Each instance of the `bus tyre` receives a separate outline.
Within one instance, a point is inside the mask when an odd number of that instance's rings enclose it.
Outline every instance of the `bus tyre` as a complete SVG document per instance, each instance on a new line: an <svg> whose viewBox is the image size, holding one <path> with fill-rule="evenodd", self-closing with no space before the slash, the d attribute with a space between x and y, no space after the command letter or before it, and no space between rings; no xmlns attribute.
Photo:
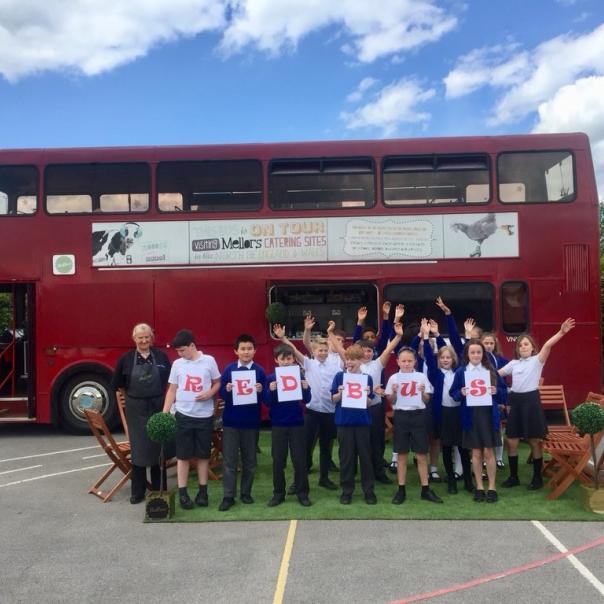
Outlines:
<svg viewBox="0 0 604 604"><path fill-rule="evenodd" d="M109 376L96 373L80 373L70 378L63 387L60 398L61 422L64 429L72 434L89 434L90 430L84 414L84 409L94 409L100 412L110 428L116 428L118 415L115 393L111 390Z"/></svg>

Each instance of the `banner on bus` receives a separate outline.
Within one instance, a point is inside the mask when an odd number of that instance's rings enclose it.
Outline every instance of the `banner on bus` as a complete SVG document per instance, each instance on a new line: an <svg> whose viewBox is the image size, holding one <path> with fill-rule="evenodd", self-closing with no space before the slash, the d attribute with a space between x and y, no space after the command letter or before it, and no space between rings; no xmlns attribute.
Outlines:
<svg viewBox="0 0 604 604"><path fill-rule="evenodd" d="M92 264L96 267L119 266L190 265L230 265L253 264L398 261L504 257L519 256L518 214L514 212L358 217L325 217L278 219L263 218L239 220L205 220L92 223Z"/></svg>

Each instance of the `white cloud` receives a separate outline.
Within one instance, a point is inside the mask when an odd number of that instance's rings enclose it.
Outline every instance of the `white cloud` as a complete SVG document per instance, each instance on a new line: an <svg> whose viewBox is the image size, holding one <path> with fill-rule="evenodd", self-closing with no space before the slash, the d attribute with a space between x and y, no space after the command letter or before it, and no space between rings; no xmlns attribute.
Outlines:
<svg viewBox="0 0 604 604"><path fill-rule="evenodd" d="M540 103L547 101L562 87L585 75L604 75L604 23L592 31L583 35L566 35L555 37L540 44L531 52L519 50L510 54L510 47L493 47L489 49L478 49L461 58L456 66L446 77L447 96L454 97L470 93L485 85L504 90L493 110L489 125L498 125L518 121L535 111Z"/></svg>
<svg viewBox="0 0 604 604"><path fill-rule="evenodd" d="M581 131L589 134L600 197L604 197L604 102L604 76L593 76L579 79L573 84L561 87L551 99L539 105L538 110L538 120L533 130L540 133L555 132L570 132Z"/></svg>
<svg viewBox="0 0 604 604"><path fill-rule="evenodd" d="M403 51L407 51L438 39L457 25L457 19L435 5L435 0L380 0L379 7L366 0L341 0L337 1L313 0L231 0L232 19L225 32L220 47L224 53L231 54L242 51L246 46L255 46L262 51L276 54L284 48L295 48L301 39L313 31L334 25L342 28L343 33L351 39L342 45L342 50L364 63L369 63L379 58Z"/></svg>
<svg viewBox="0 0 604 604"><path fill-rule="evenodd" d="M418 105L434 97L437 92L433 89L422 89L419 83L413 80L401 80L382 88L379 92L375 93L372 100L356 110L351 112L345 111L341 112L340 117L345 123L348 129L356 129L368 127L381 129L384 136L390 136L394 134L402 123L419 123L426 122L432 117L429 113L418 110Z"/></svg>
<svg viewBox="0 0 604 604"><path fill-rule="evenodd" d="M377 84L379 80L369 77L365 77L359 84L355 90L346 97L347 102L359 102L363 97L366 91Z"/></svg>
<svg viewBox="0 0 604 604"><path fill-rule="evenodd" d="M527 74L529 66L529 58L527 52L516 52L519 46L515 44L509 44L477 49L460 58L455 68L444 79L447 98L454 98L466 95L483 86L488 85L495 87L507 87L522 80Z"/></svg>
<svg viewBox="0 0 604 604"><path fill-rule="evenodd" d="M111 69L145 55L155 45L184 36L193 36L201 32L225 27L225 0L131 0L127 2L86 0L59 1L35 0L3 0L0 4L0 73L10 81L38 72L49 70L69 70L89 75L94 75Z"/></svg>
<svg viewBox="0 0 604 604"><path fill-rule="evenodd" d="M364 63L369 63L379 58L410 50L437 40L457 25L457 18L436 5L437 0L381 0L378 8L366 0L204 0L71 0L0 0L0 74L10 81L35 73L50 70L66 70L89 75L101 73L145 55L157 44L210 31L223 34L218 49L225 57L251 48L274 54L293 49L307 35L330 26L338 30L326 43L341 40L339 50Z"/></svg>

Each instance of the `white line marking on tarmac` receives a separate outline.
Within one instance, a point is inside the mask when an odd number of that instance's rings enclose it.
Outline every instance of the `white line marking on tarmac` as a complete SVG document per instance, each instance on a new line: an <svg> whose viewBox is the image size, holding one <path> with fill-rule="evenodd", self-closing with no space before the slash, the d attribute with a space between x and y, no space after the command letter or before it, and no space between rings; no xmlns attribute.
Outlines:
<svg viewBox="0 0 604 604"><path fill-rule="evenodd" d="M282 604L288 575L289 565L293 548L294 541L297 525L297 520L291 520L289 524L288 534L287 535L275 591L273 600L273 604Z"/></svg>
<svg viewBox="0 0 604 604"><path fill-rule="evenodd" d="M567 557L568 560L589 583L604 597L604 585L572 554ZM539 521L533 520L532 523L554 547L563 553L569 552L567 548Z"/></svg>
<svg viewBox="0 0 604 604"><path fill-rule="evenodd" d="M96 458L103 457L106 455L106 454L107 453L103 453L101 454L86 456L84 456L80 459L85 460Z"/></svg>
<svg viewBox="0 0 604 604"><path fill-rule="evenodd" d="M16 472L23 471L24 471L37 468L42 467L42 463L37 465L31 466L28 467L15 469L2 472L0 472L0 475L3 475Z"/></svg>
<svg viewBox="0 0 604 604"><path fill-rule="evenodd" d="M111 465L110 463L105 463L107 464L102 464L80 468L78 468L66 471L49 474L12 482L3 484L0 484L0 488L22 484L24 483L57 476L93 469L104 467Z"/></svg>
<svg viewBox="0 0 604 604"><path fill-rule="evenodd" d="M11 458L0 460L0 463L15 461L19 461L29 459L40 457L55 455L59 454L75 452L93 449L100 447L97 443L96 445L91 446L59 451L37 454L15 458Z"/></svg>

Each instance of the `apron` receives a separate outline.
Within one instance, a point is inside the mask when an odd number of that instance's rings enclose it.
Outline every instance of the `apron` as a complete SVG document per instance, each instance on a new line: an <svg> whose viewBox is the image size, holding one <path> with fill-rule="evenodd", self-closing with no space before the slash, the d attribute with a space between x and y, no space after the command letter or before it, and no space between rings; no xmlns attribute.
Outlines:
<svg viewBox="0 0 604 604"><path fill-rule="evenodd" d="M159 369L151 352L151 363L136 364L137 354L135 350L133 361L133 366L125 398L125 409L131 445L132 463L137 466L154 466L159 465L160 445L150 440L146 432L146 422L153 414L162 410L164 398Z"/></svg>

